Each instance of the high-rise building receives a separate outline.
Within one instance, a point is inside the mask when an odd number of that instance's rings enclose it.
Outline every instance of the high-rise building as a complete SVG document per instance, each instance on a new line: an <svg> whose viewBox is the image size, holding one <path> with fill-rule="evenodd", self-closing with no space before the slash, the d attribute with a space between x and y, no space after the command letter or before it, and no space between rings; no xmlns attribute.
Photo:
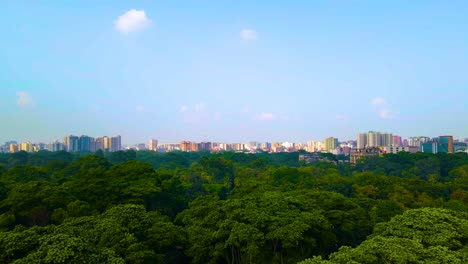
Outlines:
<svg viewBox="0 0 468 264"><path fill-rule="evenodd" d="M90 152L91 150L91 137L85 135L81 135L83 136L80 136L78 144L78 151L83 152Z"/></svg>
<svg viewBox="0 0 468 264"><path fill-rule="evenodd" d="M96 138L95 143L95 151L100 150L104 151L105 150L104 145L104 137L98 137L100 138Z"/></svg>
<svg viewBox="0 0 468 264"><path fill-rule="evenodd" d="M66 151L72 152L76 152L79 151L79 138L76 136L71 135L64 138L64 143L66 147Z"/></svg>
<svg viewBox="0 0 468 264"><path fill-rule="evenodd" d="M103 145L104 151L110 151L111 147L111 138L106 136L104 136L103 139Z"/></svg>
<svg viewBox="0 0 468 264"><path fill-rule="evenodd" d="M10 143L12 144L9 144L9 152L11 153L15 153L19 151L19 148L18 144L14 143Z"/></svg>
<svg viewBox="0 0 468 264"><path fill-rule="evenodd" d="M212 147L212 143L210 142L202 142L198 144L198 150L201 151L210 151Z"/></svg>
<svg viewBox="0 0 468 264"><path fill-rule="evenodd" d="M56 141L54 142L53 142L49 144L48 143L47 149L52 152L61 151L66 150L66 146L63 143Z"/></svg>
<svg viewBox="0 0 468 264"><path fill-rule="evenodd" d="M151 139L150 141L149 139L148 150L153 151L157 151L158 145L158 141L155 139Z"/></svg>
<svg viewBox="0 0 468 264"><path fill-rule="evenodd" d="M379 132L375 132L371 131L369 133L368 131L367 142L366 147L378 147L380 146L380 142L379 141L380 137Z"/></svg>
<svg viewBox="0 0 468 264"><path fill-rule="evenodd" d="M453 153L453 136L440 136L439 138L439 142L447 145L447 152L449 153Z"/></svg>
<svg viewBox="0 0 468 264"><path fill-rule="evenodd" d="M393 138L393 145L398 146L403 146L403 144L401 136L394 135Z"/></svg>
<svg viewBox="0 0 468 264"><path fill-rule="evenodd" d="M97 147L96 140L98 140L92 137L90 137L89 152L95 152L97 151Z"/></svg>
<svg viewBox="0 0 468 264"><path fill-rule="evenodd" d="M181 151L186 152L192 151L191 150L191 142L189 141L181 141L180 143L180 147Z"/></svg>
<svg viewBox="0 0 468 264"><path fill-rule="evenodd" d="M110 147L109 151L112 152L120 151L122 148L121 141L121 137L119 134L118 136L109 138L111 139L109 143Z"/></svg>
<svg viewBox="0 0 468 264"><path fill-rule="evenodd" d="M382 147L389 146L393 144L393 135L390 133L384 133L372 131L367 132L367 142L364 147ZM362 143L364 138L363 134L359 134L358 137L358 149L362 149L363 143Z"/></svg>
<svg viewBox="0 0 468 264"><path fill-rule="evenodd" d="M19 150L21 151L32 152L34 151L33 146L34 145L30 142L24 142L19 145Z"/></svg>
<svg viewBox="0 0 468 264"><path fill-rule="evenodd" d="M190 151L196 152L199 151L199 144L195 142L190 142Z"/></svg>
<svg viewBox="0 0 468 264"><path fill-rule="evenodd" d="M366 147L368 140L368 134L366 133L359 133L357 137L357 148L360 149L364 149Z"/></svg>
<svg viewBox="0 0 468 264"><path fill-rule="evenodd" d="M409 140L409 146L413 146L421 148L423 143L425 143L430 141L432 140L428 137L420 136L416 137L410 137Z"/></svg>
<svg viewBox="0 0 468 264"><path fill-rule="evenodd" d="M329 152L334 149L338 146L338 139L333 137L328 137L330 138L326 138L324 142L325 147L325 151L327 151Z"/></svg>

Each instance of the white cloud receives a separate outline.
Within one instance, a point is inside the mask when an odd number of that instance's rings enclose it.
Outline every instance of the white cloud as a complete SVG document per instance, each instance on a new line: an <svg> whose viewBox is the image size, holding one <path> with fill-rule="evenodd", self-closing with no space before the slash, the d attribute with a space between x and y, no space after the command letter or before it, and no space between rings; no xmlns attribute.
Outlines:
<svg viewBox="0 0 468 264"><path fill-rule="evenodd" d="M118 18L115 22L115 28L116 30L126 34L132 32L134 32L142 30L148 27L152 24L152 22L146 15L144 10L139 10L131 9L122 15L118 17Z"/></svg>
<svg viewBox="0 0 468 264"><path fill-rule="evenodd" d="M184 105L180 107L180 112L187 112L188 111L188 107Z"/></svg>
<svg viewBox="0 0 468 264"><path fill-rule="evenodd" d="M371 102L371 104L378 115L381 119L387 119L385 120L397 118L396 117L396 115L392 112L386 99L382 97L375 97Z"/></svg>
<svg viewBox="0 0 468 264"><path fill-rule="evenodd" d="M21 91L20 91L16 93L17 97L18 97L16 102L18 106L23 107L34 106L35 104L35 103L32 97L29 93Z"/></svg>
<svg viewBox="0 0 468 264"><path fill-rule="evenodd" d="M379 106L386 105L386 100L383 98L381 97L378 97L374 98L371 102L371 104L375 106Z"/></svg>
<svg viewBox="0 0 468 264"><path fill-rule="evenodd" d="M336 115L335 118L338 120L346 120L348 117L347 116L343 114L338 114L340 115Z"/></svg>
<svg viewBox="0 0 468 264"><path fill-rule="evenodd" d="M258 115L257 115L255 119L259 121L264 121L273 120L277 119L277 116L275 114L271 113L262 113Z"/></svg>
<svg viewBox="0 0 468 264"><path fill-rule="evenodd" d="M395 117L395 115L387 109L381 109L379 112L379 117L383 119L394 119Z"/></svg>
<svg viewBox="0 0 468 264"><path fill-rule="evenodd" d="M240 36L242 40L247 41L255 41L257 38L257 32L255 30L249 29L244 29L240 31Z"/></svg>

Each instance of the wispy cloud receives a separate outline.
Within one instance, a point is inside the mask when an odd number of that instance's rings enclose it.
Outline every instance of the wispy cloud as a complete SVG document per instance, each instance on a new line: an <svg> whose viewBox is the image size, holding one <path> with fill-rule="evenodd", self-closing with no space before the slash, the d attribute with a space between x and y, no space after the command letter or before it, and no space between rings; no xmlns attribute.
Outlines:
<svg viewBox="0 0 468 264"><path fill-rule="evenodd" d="M289 118L285 115L281 114L277 114L269 112L264 112L259 114L254 117L254 120L260 121L264 121L281 120L288 120Z"/></svg>
<svg viewBox="0 0 468 264"><path fill-rule="evenodd" d="M19 107L30 107L35 105L35 102L31 95L29 93L22 91L16 92L17 98L16 102Z"/></svg>
<svg viewBox="0 0 468 264"><path fill-rule="evenodd" d="M371 104L374 106L379 106L386 105L386 100L383 98L381 97L378 97L374 98L371 102Z"/></svg>
<svg viewBox="0 0 468 264"><path fill-rule="evenodd" d="M185 105L184 105L180 107L180 112L187 112L188 111L188 107Z"/></svg>
<svg viewBox="0 0 468 264"><path fill-rule="evenodd" d="M393 119L397 116L395 114L386 109L381 109L379 112L379 117L383 119Z"/></svg>
<svg viewBox="0 0 468 264"><path fill-rule="evenodd" d="M385 98L381 97L377 97L371 100L371 104L378 115L381 119L387 119L385 120L397 118L396 117L396 115L394 112L390 110L390 107Z"/></svg>
<svg viewBox="0 0 468 264"><path fill-rule="evenodd" d="M343 114L339 114L335 116L335 119L340 120L347 120L348 118L348 116Z"/></svg>
<svg viewBox="0 0 468 264"><path fill-rule="evenodd" d="M142 30L150 26L152 23L151 19L148 18L144 10L139 10L131 9L122 15L118 17L118 18L115 22L115 29L125 34Z"/></svg>
<svg viewBox="0 0 468 264"><path fill-rule="evenodd" d="M201 102L194 105L184 105L180 107L180 111L182 115L183 119L185 123L198 124L213 121L220 121L222 116L221 112L217 111L214 111L208 108L208 107L205 103Z"/></svg>
<svg viewBox="0 0 468 264"><path fill-rule="evenodd" d="M240 31L240 36L242 40L247 41L255 41L257 38L257 32L255 30L251 29L244 29Z"/></svg>

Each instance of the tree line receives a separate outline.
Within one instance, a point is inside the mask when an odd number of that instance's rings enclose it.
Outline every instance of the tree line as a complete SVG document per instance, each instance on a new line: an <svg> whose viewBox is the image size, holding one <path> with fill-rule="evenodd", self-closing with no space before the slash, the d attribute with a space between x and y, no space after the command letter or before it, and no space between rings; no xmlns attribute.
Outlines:
<svg viewBox="0 0 468 264"><path fill-rule="evenodd" d="M159 153L148 151L131 151L84 153L52 152L43 151L36 153L0 154L0 263L272 263L445 263L468 263L468 155L462 153L450 154L405 153L384 155L361 160L354 168L345 163L320 162L307 164L299 162L298 153L252 154L230 152L215 154L206 152L188 153L181 152ZM325 154L330 161L336 161L344 158Z"/></svg>

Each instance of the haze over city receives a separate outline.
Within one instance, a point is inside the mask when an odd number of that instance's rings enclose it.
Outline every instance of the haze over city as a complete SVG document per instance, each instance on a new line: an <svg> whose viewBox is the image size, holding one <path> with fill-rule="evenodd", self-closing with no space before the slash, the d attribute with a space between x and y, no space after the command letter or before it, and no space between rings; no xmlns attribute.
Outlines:
<svg viewBox="0 0 468 264"><path fill-rule="evenodd" d="M47 142L72 134L99 135L121 135L127 145L156 138L163 142L177 142L181 140L238 142L245 141L304 141L332 136L342 139L356 139L357 133L373 130L393 132L404 137L452 135L456 138L468 137L467 107L468 89L468 34L468 3L464 1L387 1L226 1L29 1L3 1L0 22L0 143L9 140Z"/></svg>

